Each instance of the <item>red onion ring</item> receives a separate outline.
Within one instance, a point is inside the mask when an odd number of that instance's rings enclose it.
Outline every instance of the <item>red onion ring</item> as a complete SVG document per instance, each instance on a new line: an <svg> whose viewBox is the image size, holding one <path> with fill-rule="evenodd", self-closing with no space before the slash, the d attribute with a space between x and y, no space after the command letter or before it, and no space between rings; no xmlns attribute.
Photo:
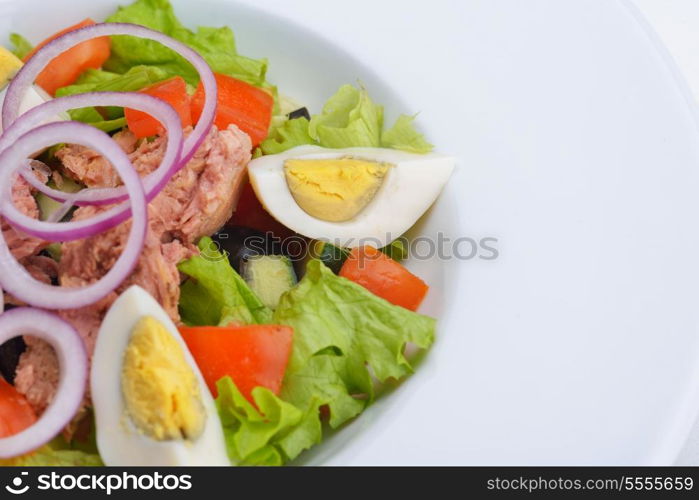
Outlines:
<svg viewBox="0 0 699 500"><path fill-rule="evenodd" d="M216 110L217 88L214 76L204 59L187 46L161 33L138 25L110 23L89 26L58 37L40 49L16 74L7 89L1 116L5 132L0 137L0 213L16 228L28 234L49 241L70 241L90 236L109 229L132 216L133 222L125 248L114 266L99 281L80 288L55 287L36 281L13 257L4 239L0 234L0 285L17 298L39 307L54 309L78 308L94 303L115 289L133 270L143 246L148 223L147 204L165 185L176 171L187 163L203 141L212 126ZM59 98L36 107L19 117L21 100L42 69L54 58L75 45L93 38L114 35L129 35L154 40L177 52L190 62L199 73L206 96L202 114L192 133L183 142L180 119L170 107L162 108L157 99L142 94L110 93L97 93ZM36 188L65 203L101 205L130 200L87 220L62 223L36 220L21 213L12 202L11 190L17 172L28 157L43 146L63 142L82 144L93 148L111 162L123 181L124 187L84 190L79 193L67 194L48 188L31 175L24 176ZM154 114L168 129L169 136L166 155L158 169L142 180L133 168L124 152L105 134L87 125L71 122L39 124L59 111L94 105L104 106L109 104L119 106L127 106Z"/></svg>
<svg viewBox="0 0 699 500"><path fill-rule="evenodd" d="M214 121L217 102L217 85L212 71L204 59L195 51L184 44L164 34L139 25L124 23L102 23L81 28L67 33L51 41L34 54L13 78L8 87L2 112L2 123L5 130L19 117L20 104L25 93L45 66L54 58L65 51L80 43L97 37L117 35L129 35L156 41L173 50L186 59L197 70L205 92L205 101L199 121L185 141L179 163L180 167L184 166L194 154L205 138ZM120 193L121 199L126 199L123 189Z"/></svg>
<svg viewBox="0 0 699 500"><path fill-rule="evenodd" d="M166 130L168 139L163 158L158 168L142 179L149 202L155 197L179 168L183 140L184 136L179 115L168 103L147 94L132 92L94 92L69 96L51 100L29 110L18 118L0 137L0 151L8 147L22 135L45 122L47 118L71 109L94 106L124 106L146 112L161 122ZM23 176L34 188L55 200L62 202L72 200L75 205L102 205L116 203L124 199L122 195L115 196L113 191L125 192L124 188L93 188L84 190L78 193L68 193L50 188L37 179L31 172L23 172ZM115 225L129 217L123 206L119 212L121 216L115 219Z"/></svg>
<svg viewBox="0 0 699 500"><path fill-rule="evenodd" d="M129 194L132 225L124 249L112 268L97 282L81 287L56 287L35 280L13 256L2 234L0 234L0 285L7 292L19 299L35 306L50 309L71 309L89 305L101 299L119 286L131 272L138 261L145 239L148 224L147 203L140 177L133 168L126 154L107 134L89 125L75 122L55 122L35 128L24 134L0 154L0 213L18 229L46 240L71 241L89 236L113 226L111 210L87 220L58 223L39 221L20 212L13 204L11 192L16 170L21 167L29 154L44 145L66 142L86 145L108 158L121 178Z"/></svg>
<svg viewBox="0 0 699 500"><path fill-rule="evenodd" d="M60 378L56 394L51 404L35 424L17 434L4 438L0 438L0 458L7 459L28 453L42 446L55 437L71 420L81 405L87 384L88 374L88 358L83 341L75 329L69 324L57 316L45 311L23 307L14 309L0 314L0 344L17 336L28 335L42 339L52 345L57 355L60 369Z"/></svg>
<svg viewBox="0 0 699 500"><path fill-rule="evenodd" d="M47 222L60 222L70 211L75 205L72 199L68 199L67 201L63 202L61 206L46 219Z"/></svg>

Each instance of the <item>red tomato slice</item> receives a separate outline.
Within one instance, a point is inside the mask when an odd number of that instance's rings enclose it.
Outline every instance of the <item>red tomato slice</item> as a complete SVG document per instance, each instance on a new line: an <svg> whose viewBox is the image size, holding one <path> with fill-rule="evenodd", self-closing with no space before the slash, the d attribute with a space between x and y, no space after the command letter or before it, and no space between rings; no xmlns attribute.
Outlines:
<svg viewBox="0 0 699 500"><path fill-rule="evenodd" d="M37 418L33 410L25 398L15 388L0 377L0 438L7 437L18 433L34 424Z"/></svg>
<svg viewBox="0 0 699 500"><path fill-rule="evenodd" d="M99 37L81 43L64 52L53 59L37 77L36 83L53 97L57 89L75 82L84 71L90 68L99 69L109 57L111 44L109 37ZM91 19L87 18L79 23L56 33L39 44L24 58L25 63L35 52L54 39L64 34L86 26L94 25L96 23Z"/></svg>
<svg viewBox="0 0 699 500"><path fill-rule="evenodd" d="M158 98L170 104L180 116L183 128L192 125L190 106L190 97L186 91L186 83L183 78L176 76L169 79L159 82L139 91ZM164 129L160 122L146 113L132 109L126 108L125 115L129 129L139 138L151 136L158 134L163 134Z"/></svg>
<svg viewBox="0 0 699 500"><path fill-rule="evenodd" d="M375 248L367 247L353 249L340 271L339 275L357 283L361 285L376 295L394 304L414 311L418 308L428 290L428 286L419 278L411 273L403 266Z"/></svg>
<svg viewBox="0 0 699 500"><path fill-rule="evenodd" d="M243 186L236 210L226 224L230 226L242 226L251 228L265 233L270 232L275 236L282 239L288 238L294 235L295 233L279 222L266 211L258 199L251 184L248 182Z"/></svg>
<svg viewBox="0 0 699 500"><path fill-rule="evenodd" d="M230 376L243 395L252 402L251 392L256 386L266 387L278 396L291 350L293 335L293 328L287 326L271 325L250 325L248 326L216 327L180 327L180 332L203 375L212 394L217 395L216 382L225 376Z"/></svg>
<svg viewBox="0 0 699 500"><path fill-rule="evenodd" d="M274 100L269 93L245 82L225 75L215 74L218 90L217 110L214 124L221 130L226 128L230 124L234 124L250 136L254 148L267 137L272 115ZM192 99L192 117L195 124L198 120L203 108L205 96L203 87L200 83Z"/></svg>

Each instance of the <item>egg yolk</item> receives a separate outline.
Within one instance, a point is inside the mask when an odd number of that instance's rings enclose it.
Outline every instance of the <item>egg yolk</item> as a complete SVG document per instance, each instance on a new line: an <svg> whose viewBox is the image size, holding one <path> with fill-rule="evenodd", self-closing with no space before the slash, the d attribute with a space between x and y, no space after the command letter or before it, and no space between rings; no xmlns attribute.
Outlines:
<svg viewBox="0 0 699 500"><path fill-rule="evenodd" d="M4 47L0 47L0 86L4 86L19 70L23 65L22 61Z"/></svg>
<svg viewBox="0 0 699 500"><path fill-rule="evenodd" d="M163 324L151 316L145 316L139 320L133 329L129 343L124 354L121 382L128 415L137 428L146 435L156 440L195 440L202 432L205 425L206 417L197 377L185 357L181 346Z"/></svg>
<svg viewBox="0 0 699 500"><path fill-rule="evenodd" d="M351 220L365 208L377 193L391 165L386 163L345 157L330 159L289 159L284 162L284 171L288 187L297 204L308 214L319 219L332 222L341 222Z"/></svg>

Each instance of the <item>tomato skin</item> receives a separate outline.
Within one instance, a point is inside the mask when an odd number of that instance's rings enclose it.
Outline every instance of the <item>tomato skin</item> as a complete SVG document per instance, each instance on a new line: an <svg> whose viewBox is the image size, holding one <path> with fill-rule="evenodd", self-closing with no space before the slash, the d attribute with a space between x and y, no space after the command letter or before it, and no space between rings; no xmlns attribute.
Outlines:
<svg viewBox="0 0 699 500"><path fill-rule="evenodd" d="M37 419L36 415L24 396L19 393L15 388L0 377L0 438L7 437L18 433L34 424Z"/></svg>
<svg viewBox="0 0 699 500"><path fill-rule="evenodd" d="M242 226L251 228L264 233L270 233L279 238L284 239L292 237L295 233L279 222L266 211L257 197L251 184L248 182L243 186L237 206L231 217L226 224L229 226Z"/></svg>
<svg viewBox="0 0 699 500"><path fill-rule="evenodd" d="M218 90L217 109L214 122L219 130L227 128L229 124L235 124L244 132L250 136L254 148L258 145L267 137L272 115L274 100L269 93L245 82L225 75L215 74ZM200 82L192 99L192 117L195 124L199 120L204 105L205 93L202 85Z"/></svg>
<svg viewBox="0 0 699 500"><path fill-rule="evenodd" d="M64 52L53 59L36 78L36 83L52 96L55 96L55 91L64 86L73 84L84 71L90 68L99 69L110 56L111 42L109 37L98 37L81 43ZM75 25L69 27L56 33L40 43L23 59L26 63L38 50L51 41L64 34L96 23L92 19L88 18Z"/></svg>
<svg viewBox="0 0 699 500"><path fill-rule="evenodd" d="M399 263L373 247L354 248L340 270L339 275L352 281L362 286L378 296L394 304L414 311L418 308L429 288L421 279L411 273Z"/></svg>
<svg viewBox="0 0 699 500"><path fill-rule="evenodd" d="M166 102L172 106L180 117L183 129L184 128L192 125L190 106L191 99L186 90L186 83L183 78L176 76L150 86L139 91L146 94L156 97ZM164 133L164 128L159 121L144 112L138 111L133 109L125 108L124 113L130 130L136 137L140 138L147 137Z"/></svg>
<svg viewBox="0 0 699 500"><path fill-rule="evenodd" d="M278 396L291 351L293 336L293 329L287 326L273 325L249 325L247 326L213 327L179 327L180 332L197 364L212 394L217 397L216 382L225 376L230 376L240 391L249 401L253 402L251 393L254 388L259 386L266 387Z"/></svg>

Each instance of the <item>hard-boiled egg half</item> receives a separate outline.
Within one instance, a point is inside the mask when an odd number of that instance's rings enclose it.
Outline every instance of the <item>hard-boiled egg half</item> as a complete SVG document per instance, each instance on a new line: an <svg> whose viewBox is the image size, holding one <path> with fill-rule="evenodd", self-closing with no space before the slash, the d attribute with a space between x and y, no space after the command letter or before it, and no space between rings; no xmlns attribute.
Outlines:
<svg viewBox="0 0 699 500"><path fill-rule="evenodd" d="M92 362L91 381L91 392L94 409L99 453L105 464L113 466L173 466L196 465L229 465L222 428L214 401L198 368L173 322L153 297L140 287L132 286L115 301L105 317L100 329Z"/></svg>
<svg viewBox="0 0 699 500"><path fill-rule="evenodd" d="M260 157L250 162L248 166L250 181L259 199L267 211L282 224L307 237L329 241L337 245L349 248L362 245L383 246L398 238L414 224L434 202L452 173L455 163L454 158L438 154L415 154L390 149L368 148L328 149L316 146L299 146L279 154Z"/></svg>

